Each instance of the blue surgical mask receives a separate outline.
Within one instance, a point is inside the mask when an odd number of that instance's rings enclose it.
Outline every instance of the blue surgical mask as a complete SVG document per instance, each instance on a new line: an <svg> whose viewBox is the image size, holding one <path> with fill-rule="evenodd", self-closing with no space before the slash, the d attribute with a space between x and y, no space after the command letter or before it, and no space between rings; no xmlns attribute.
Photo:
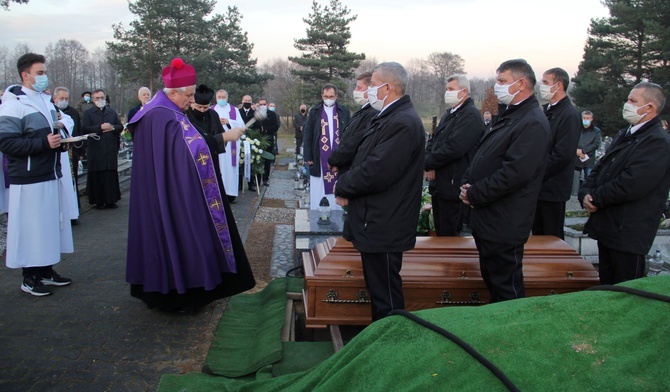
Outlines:
<svg viewBox="0 0 670 392"><path fill-rule="evenodd" d="M91 100L90 96L85 96L84 99L85 102L89 103Z"/></svg>
<svg viewBox="0 0 670 392"><path fill-rule="evenodd" d="M225 99L218 99L217 101L217 105L221 106L222 107L226 106L227 104L227 100Z"/></svg>
<svg viewBox="0 0 670 392"><path fill-rule="evenodd" d="M591 125L591 120L582 120L583 125L586 129L587 128Z"/></svg>
<svg viewBox="0 0 670 392"><path fill-rule="evenodd" d="M35 82L32 86L36 91L41 92L47 89L49 83L48 78L49 77L45 74L46 75L38 75L34 76Z"/></svg>
<svg viewBox="0 0 670 392"><path fill-rule="evenodd" d="M270 107L269 110L274 112L275 111L275 107Z"/></svg>

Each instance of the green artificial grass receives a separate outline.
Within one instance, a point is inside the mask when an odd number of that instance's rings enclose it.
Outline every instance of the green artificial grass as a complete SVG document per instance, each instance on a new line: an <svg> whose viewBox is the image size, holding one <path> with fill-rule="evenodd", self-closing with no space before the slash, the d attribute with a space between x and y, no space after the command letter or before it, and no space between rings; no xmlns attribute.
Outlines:
<svg viewBox="0 0 670 392"><path fill-rule="evenodd" d="M286 291L290 293L301 293L303 288L304 288L304 278L297 278L289 277L291 278L286 278L287 284L287 289Z"/></svg>
<svg viewBox="0 0 670 392"><path fill-rule="evenodd" d="M453 307L420 311L415 314L459 336L501 369L521 391L670 391L670 330L670 304L624 293L601 291L586 291L576 293L523 299L476 307ZM342 350L309 371L250 382L199 374L163 376L159 387L159 392L178 391L402 391L506 391L505 387L491 372L451 341L401 316L392 316L372 324L347 344ZM670 296L670 276L658 276L627 282L621 285Z"/></svg>
<svg viewBox="0 0 670 392"><path fill-rule="evenodd" d="M333 348L331 342L285 342L283 345L283 355L281 360L272 366L272 373L274 377L289 374L301 372L309 369L319 364L333 355Z"/></svg>
<svg viewBox="0 0 670 392"><path fill-rule="evenodd" d="M204 371L215 375L229 377L239 377L253 373L264 367L280 360L282 355L281 331L284 324L286 303L286 291L287 285L286 278L272 280L263 291L253 294L241 294L233 296L230 300L225 311L222 316L204 365Z"/></svg>

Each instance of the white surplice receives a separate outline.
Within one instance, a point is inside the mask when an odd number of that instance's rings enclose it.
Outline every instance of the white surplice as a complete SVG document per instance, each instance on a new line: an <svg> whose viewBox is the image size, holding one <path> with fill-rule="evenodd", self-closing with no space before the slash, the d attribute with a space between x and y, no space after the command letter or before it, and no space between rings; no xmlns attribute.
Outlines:
<svg viewBox="0 0 670 392"><path fill-rule="evenodd" d="M239 192L239 177L240 151L242 147L241 140L231 141L226 143L225 149L224 153L219 154L219 164L225 191L228 196L238 196ZM241 127L245 126L239 111L236 107L227 104L224 108L216 104L213 108L218 114L220 118L228 119L231 128ZM236 145L235 165L233 165L233 144ZM230 113L232 107L236 115L234 120L230 120ZM228 126L224 125L224 129L229 130Z"/></svg>

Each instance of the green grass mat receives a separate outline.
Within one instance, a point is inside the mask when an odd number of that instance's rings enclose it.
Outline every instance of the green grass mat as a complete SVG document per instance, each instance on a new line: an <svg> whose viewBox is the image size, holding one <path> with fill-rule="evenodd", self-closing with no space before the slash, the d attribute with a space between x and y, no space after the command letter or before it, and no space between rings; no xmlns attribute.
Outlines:
<svg viewBox="0 0 670 392"><path fill-rule="evenodd" d="M228 377L238 377L255 372L263 367L279 361L282 355L281 332L284 323L286 303L286 278L272 280L263 291L253 294L240 294L232 297L227 306L221 318L203 369L207 372L216 375Z"/></svg>
<svg viewBox="0 0 670 392"><path fill-rule="evenodd" d="M287 289L286 291L290 293L301 293L303 288L304 288L304 278L286 278L287 280Z"/></svg>
<svg viewBox="0 0 670 392"><path fill-rule="evenodd" d="M536 297L477 307L457 307L419 311L415 313L459 336L496 365L523 391L670 391L670 332L670 304L617 292L592 291L544 297ZM451 341L400 316L393 316L373 324L357 336L339 352L309 371L246 383L221 377L193 374L181 376L164 376L159 386L159 392L182 391L385 391L506 391L505 386L485 368ZM670 276L660 276L628 282L623 285L670 296Z"/></svg>
<svg viewBox="0 0 670 392"><path fill-rule="evenodd" d="M333 355L332 342L285 342L283 345L283 352L282 359L272 366L272 373L274 377L288 374L301 372L309 369L319 364Z"/></svg>

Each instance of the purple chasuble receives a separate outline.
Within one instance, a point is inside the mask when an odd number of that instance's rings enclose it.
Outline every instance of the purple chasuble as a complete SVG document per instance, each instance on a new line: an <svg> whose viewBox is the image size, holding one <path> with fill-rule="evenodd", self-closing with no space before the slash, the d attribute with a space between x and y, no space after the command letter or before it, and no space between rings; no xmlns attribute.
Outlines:
<svg viewBox="0 0 670 392"><path fill-rule="evenodd" d="M321 167L322 179L324 184L325 194L333 194L334 185L336 181L337 173L333 172L329 170L327 161L332 151L334 151L339 145L339 120L337 112L337 107L336 104L333 108L334 140L330 141L330 134L328 117L325 109L322 109L321 122L321 131L319 137L319 142Z"/></svg>
<svg viewBox="0 0 670 392"><path fill-rule="evenodd" d="M181 110L168 99L160 90L134 117L128 125L134 136L134 154L131 184L126 279L131 284L143 285L143 291L166 293L172 289L182 294L191 288L203 287L207 290L212 290L223 281L222 274L236 272L237 267L219 185L208 147L205 141Z"/></svg>

